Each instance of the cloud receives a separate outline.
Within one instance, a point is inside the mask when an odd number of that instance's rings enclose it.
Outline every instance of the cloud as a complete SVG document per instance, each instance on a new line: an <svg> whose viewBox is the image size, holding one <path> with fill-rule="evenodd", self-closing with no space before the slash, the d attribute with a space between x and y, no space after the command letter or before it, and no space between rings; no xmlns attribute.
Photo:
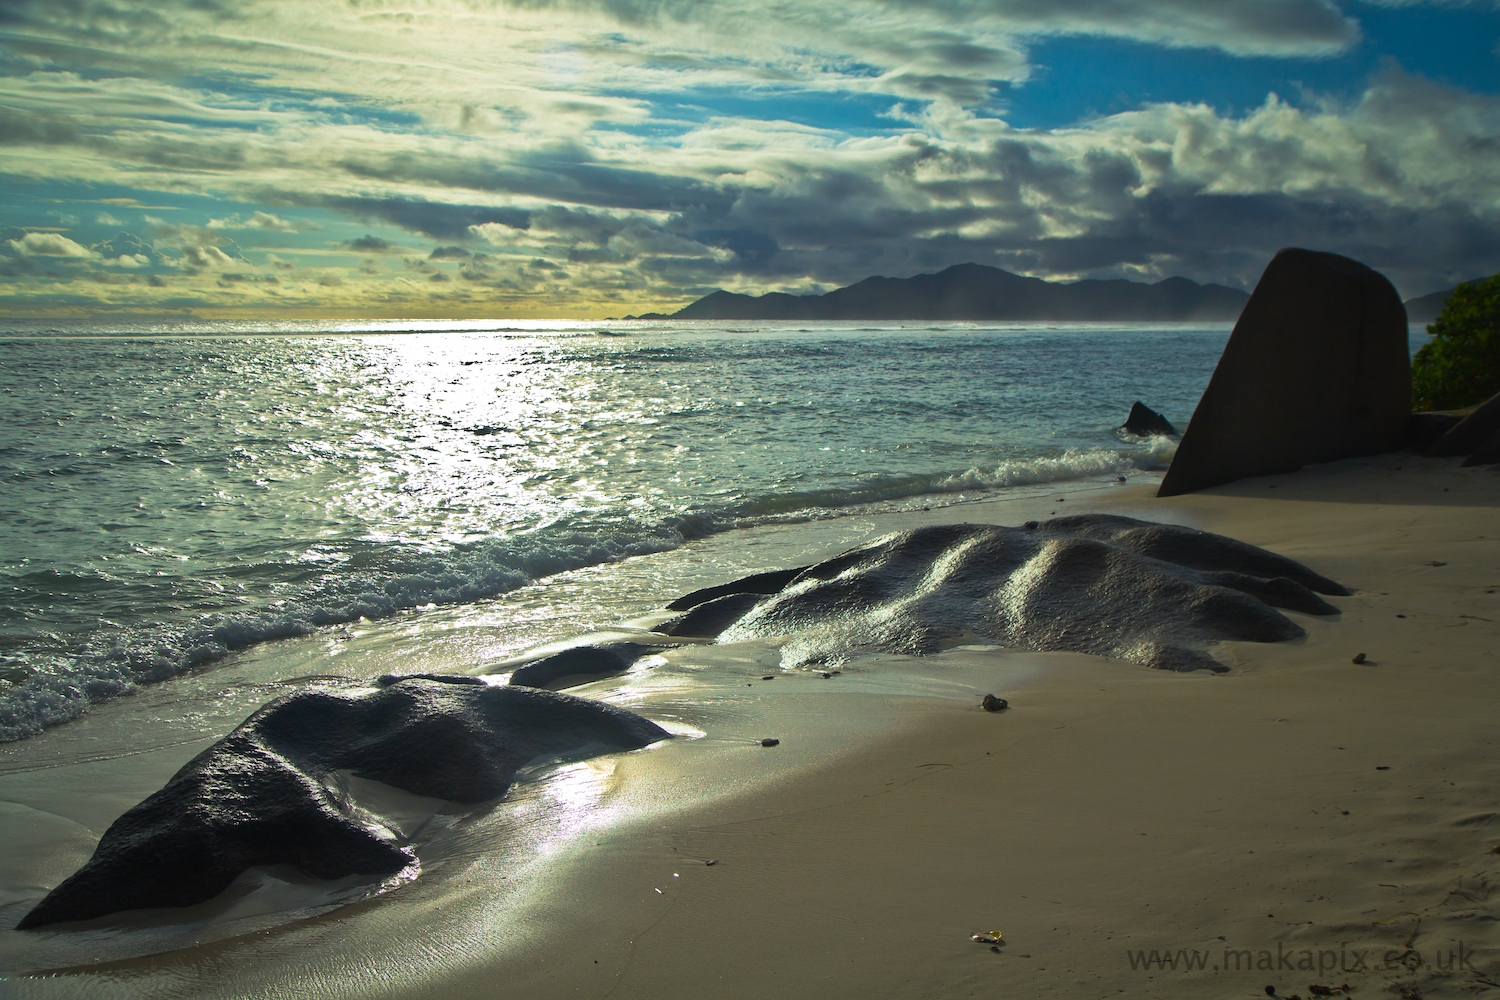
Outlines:
<svg viewBox="0 0 1500 1000"><path fill-rule="evenodd" d="M142 285L139 272L178 266L171 294L229 295L271 294L315 308L420 308L426 289L477 309L580 309L607 303L672 304L719 286L754 292L846 283L873 273L910 274L973 259L1049 277L1186 275L1247 285L1276 247L1296 241L1358 255L1416 287L1499 267L1500 103L1387 70L1350 102L1303 94L1232 114L1202 104L1162 103L1052 131L1012 129L994 95L997 85L1037 86L1031 51L1041 39L1080 35L1259 56L1314 58L1347 51L1361 39L1358 23L1329 0L911 0L426 0L416 7L175 0L148 7L99 0L11 3L0 95L0 170L10 179L140 195L103 201L139 209L162 200L150 191L224 199L241 214L173 213L202 226L146 220L147 241L95 243L70 266ZM298 235L303 210L343 217L329 243L277 238L303 267L267 255L260 269L279 272L279 287L226 276L255 274L262 250L235 244L241 230ZM437 243L422 267L349 266L347 254L413 254L387 226ZM855 126L831 114L822 128L785 120L786 99L870 110ZM5 241L16 283L43 273L48 257L12 245L47 235L35 225ZM462 278L440 289L434 272Z"/></svg>
<svg viewBox="0 0 1500 1000"><path fill-rule="evenodd" d="M6 244L15 253L24 257L43 257L86 259L96 256L91 250L58 233L42 232L28 232L22 238L6 240Z"/></svg>
<svg viewBox="0 0 1500 1000"><path fill-rule="evenodd" d="M237 214L221 219L210 219L206 224L209 229L244 229L274 231L290 233L298 232L298 227L291 222L272 213L256 210L248 220L242 220Z"/></svg>
<svg viewBox="0 0 1500 1000"><path fill-rule="evenodd" d="M468 239L471 227L493 222L525 227L530 213L520 208L432 201L402 197L345 197L331 196L310 198L309 202L341 211L361 219L373 219L391 223L412 232L437 239Z"/></svg>
<svg viewBox="0 0 1500 1000"><path fill-rule="evenodd" d="M181 260L184 265L193 268L218 269L241 266L243 262L238 261L216 246L208 245L193 245L184 248Z"/></svg>
<svg viewBox="0 0 1500 1000"><path fill-rule="evenodd" d="M403 252L404 248L387 240L371 235L366 235L346 242L341 245L357 252L374 254L395 253Z"/></svg>

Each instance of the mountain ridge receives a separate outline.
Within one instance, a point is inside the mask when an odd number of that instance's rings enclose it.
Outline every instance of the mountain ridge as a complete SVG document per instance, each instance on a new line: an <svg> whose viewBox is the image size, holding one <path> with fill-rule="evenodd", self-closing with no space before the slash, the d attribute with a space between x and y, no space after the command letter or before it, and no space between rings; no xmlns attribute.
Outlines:
<svg viewBox="0 0 1500 1000"><path fill-rule="evenodd" d="M817 296L776 293L752 296L718 290L671 314L647 313L636 319L813 320L1123 320L1127 321L1234 320L1250 296L1243 291L1216 284L1200 284L1178 276L1151 284L1118 279L1056 283L1019 275L990 266L970 263L908 278L871 277Z"/></svg>

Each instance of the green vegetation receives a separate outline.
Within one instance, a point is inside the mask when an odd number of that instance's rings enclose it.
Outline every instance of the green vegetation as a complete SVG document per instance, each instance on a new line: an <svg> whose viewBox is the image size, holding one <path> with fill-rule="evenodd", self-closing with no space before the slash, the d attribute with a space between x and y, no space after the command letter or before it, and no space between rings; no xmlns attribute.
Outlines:
<svg viewBox="0 0 1500 1000"><path fill-rule="evenodd" d="M1449 297L1438 317L1427 329L1434 339L1416 353L1412 367L1413 410L1442 410L1462 408L1479 403L1500 391L1500 273L1484 280L1458 286Z"/></svg>

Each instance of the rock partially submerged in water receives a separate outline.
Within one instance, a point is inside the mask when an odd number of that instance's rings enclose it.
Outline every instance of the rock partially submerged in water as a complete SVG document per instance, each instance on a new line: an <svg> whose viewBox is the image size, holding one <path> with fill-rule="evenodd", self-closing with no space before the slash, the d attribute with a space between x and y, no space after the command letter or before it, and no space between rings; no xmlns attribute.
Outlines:
<svg viewBox="0 0 1500 1000"><path fill-rule="evenodd" d="M23 918L17 929L92 918L123 910L189 905L213 898L251 865L290 864L317 878L396 873L414 860L395 834L358 809L332 782L334 772L345 771L416 794L470 804L497 798L509 788L517 771L539 757L574 754L589 748L636 749L670 736L642 716L598 702L523 687L493 686L469 678L387 677L381 688L301 691L266 705L228 736L189 762L159 791L118 818L105 833L90 861L57 887Z"/></svg>
<svg viewBox="0 0 1500 1000"><path fill-rule="evenodd" d="M968 524L931 526L892 534L800 571L778 594L762 598L720 635L720 641L781 638L788 667L837 662L862 651L929 654L972 636L1023 649L1095 653L1171 670L1227 669L1202 650L1224 640L1272 642L1300 638L1305 631L1275 608L1319 615L1339 613L1317 594L1348 595L1347 589L1290 559L1227 537L1183 527L1108 515L1076 515L1015 528Z"/></svg>
<svg viewBox="0 0 1500 1000"><path fill-rule="evenodd" d="M1174 426L1161 414L1146 406L1139 400L1133 404L1125 423L1118 429L1136 436L1176 436L1177 432Z"/></svg>

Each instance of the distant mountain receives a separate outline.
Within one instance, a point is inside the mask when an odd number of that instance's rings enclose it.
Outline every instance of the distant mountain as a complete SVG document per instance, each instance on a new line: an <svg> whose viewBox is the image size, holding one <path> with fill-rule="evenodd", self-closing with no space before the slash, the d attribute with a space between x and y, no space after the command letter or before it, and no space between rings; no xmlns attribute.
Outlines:
<svg viewBox="0 0 1500 1000"><path fill-rule="evenodd" d="M1408 300L1404 303L1409 323L1430 323L1436 319L1447 299L1458 286Z"/></svg>
<svg viewBox="0 0 1500 1000"><path fill-rule="evenodd" d="M1088 280L1061 284L1017 275L998 268L969 263L906 279L875 277L820 295L797 296L777 292L755 297L718 290L671 315L648 313L641 319L814 320L970 320L1155 321L1236 319L1249 296L1246 292L1215 284L1202 285L1179 276L1151 284L1119 280Z"/></svg>

